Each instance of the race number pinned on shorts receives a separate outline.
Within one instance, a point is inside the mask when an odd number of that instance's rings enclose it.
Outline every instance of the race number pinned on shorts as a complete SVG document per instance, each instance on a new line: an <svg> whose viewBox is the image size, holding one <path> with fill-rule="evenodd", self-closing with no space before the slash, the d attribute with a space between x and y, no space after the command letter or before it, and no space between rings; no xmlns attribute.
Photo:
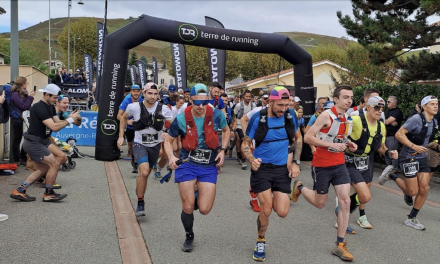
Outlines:
<svg viewBox="0 0 440 264"><path fill-rule="evenodd" d="M145 144L155 144L159 143L158 136L157 132L156 134L142 134L142 143Z"/></svg>
<svg viewBox="0 0 440 264"><path fill-rule="evenodd" d="M355 165L358 170L363 171L368 169L369 159L369 157L367 156L365 157L354 157L353 160Z"/></svg>
<svg viewBox="0 0 440 264"><path fill-rule="evenodd" d="M210 158L211 158L212 150L198 149L190 151L189 156L195 162L205 164L209 164Z"/></svg>
<svg viewBox="0 0 440 264"><path fill-rule="evenodd" d="M419 170L419 162L417 161L410 160L406 160L403 164L403 171L405 176L408 177L415 176Z"/></svg>

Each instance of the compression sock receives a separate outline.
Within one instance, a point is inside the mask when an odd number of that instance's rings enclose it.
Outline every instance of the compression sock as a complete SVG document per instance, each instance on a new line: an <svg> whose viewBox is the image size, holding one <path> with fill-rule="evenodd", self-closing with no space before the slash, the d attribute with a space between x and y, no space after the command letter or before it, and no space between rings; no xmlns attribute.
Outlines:
<svg viewBox="0 0 440 264"><path fill-rule="evenodd" d="M365 214L365 209L359 209L360 215L360 216L364 216Z"/></svg>
<svg viewBox="0 0 440 264"><path fill-rule="evenodd" d="M301 194L302 191L303 186L304 188L303 184L300 184L297 188Z"/></svg>
<svg viewBox="0 0 440 264"><path fill-rule="evenodd" d="M193 213L189 214L187 214L182 210L181 216L181 220L184 227L186 233L188 234L192 234L193 232L193 227L194 217Z"/></svg>
<svg viewBox="0 0 440 264"><path fill-rule="evenodd" d="M355 193L350 196L350 214L354 212L360 203L358 199L358 195L359 194Z"/></svg>
<svg viewBox="0 0 440 264"><path fill-rule="evenodd" d="M18 193L19 192L24 192L30 185L25 181L17 188Z"/></svg>
<svg viewBox="0 0 440 264"><path fill-rule="evenodd" d="M341 237L337 236L337 239L336 244L343 243L344 241L344 237Z"/></svg>
<svg viewBox="0 0 440 264"><path fill-rule="evenodd" d="M413 207L409 215L409 218L415 218L417 215L419 211L420 210L416 209Z"/></svg>

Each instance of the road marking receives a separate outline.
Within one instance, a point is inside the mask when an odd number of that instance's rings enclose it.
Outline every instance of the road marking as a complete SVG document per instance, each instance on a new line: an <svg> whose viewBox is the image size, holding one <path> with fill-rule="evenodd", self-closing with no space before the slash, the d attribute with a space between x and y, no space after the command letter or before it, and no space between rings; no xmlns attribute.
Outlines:
<svg viewBox="0 0 440 264"><path fill-rule="evenodd" d="M120 249L123 263L128 264L138 263L141 264L151 264L151 260L141 231L132 206L127 193L123 179L116 161L106 162L105 163L106 174L108 179L110 195L112 202L116 225Z"/></svg>

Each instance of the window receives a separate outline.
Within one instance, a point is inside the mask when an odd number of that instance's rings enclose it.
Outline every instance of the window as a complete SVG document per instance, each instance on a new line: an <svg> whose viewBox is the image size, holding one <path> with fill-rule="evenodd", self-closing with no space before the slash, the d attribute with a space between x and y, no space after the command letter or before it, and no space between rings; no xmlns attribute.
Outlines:
<svg viewBox="0 0 440 264"><path fill-rule="evenodd" d="M160 84L164 84L164 79L161 79L160 82Z"/></svg>
<svg viewBox="0 0 440 264"><path fill-rule="evenodd" d="M173 81L175 80L171 79L170 80L170 85L173 85Z"/></svg>

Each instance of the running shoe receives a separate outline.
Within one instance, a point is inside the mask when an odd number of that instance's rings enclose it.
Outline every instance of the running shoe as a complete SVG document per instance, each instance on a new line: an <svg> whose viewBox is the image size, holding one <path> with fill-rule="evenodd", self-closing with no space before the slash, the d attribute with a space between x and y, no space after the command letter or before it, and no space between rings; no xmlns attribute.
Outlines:
<svg viewBox="0 0 440 264"><path fill-rule="evenodd" d="M257 261L265 261L265 240L259 241L261 240L257 240L256 246L255 246L253 255L253 259Z"/></svg>
<svg viewBox="0 0 440 264"><path fill-rule="evenodd" d="M139 217L140 216L144 216L146 215L144 207L144 201L139 201L137 207L135 215Z"/></svg>
<svg viewBox="0 0 440 264"><path fill-rule="evenodd" d="M43 202L56 202L61 200L67 197L67 194L61 194L55 193L52 189L52 192L48 194L44 193L43 198Z"/></svg>
<svg viewBox="0 0 440 264"><path fill-rule="evenodd" d="M419 222L414 216L414 218L410 218L408 215L408 218L404 221L405 225L412 227L417 230L421 230L421 231L425 230L425 229L424 225Z"/></svg>
<svg viewBox="0 0 440 264"><path fill-rule="evenodd" d="M259 212L261 211L260 207L258 203L258 200L252 200L251 199L250 204L254 212Z"/></svg>
<svg viewBox="0 0 440 264"><path fill-rule="evenodd" d="M31 197L26 194L26 190L25 190L22 192L20 192L16 189L15 188L10 196L11 198L16 199L22 201L28 202L31 201L35 201L36 199L36 197Z"/></svg>
<svg viewBox="0 0 440 264"><path fill-rule="evenodd" d="M379 178L379 184L382 185L388 180L389 180L389 175L393 172L394 168L393 165L388 165L383 171L380 177Z"/></svg>
<svg viewBox="0 0 440 264"><path fill-rule="evenodd" d="M155 179L160 180L162 177L160 172L158 171L154 173L154 175Z"/></svg>
<svg viewBox="0 0 440 264"><path fill-rule="evenodd" d="M152 171L155 172L157 171L157 164L154 164L152 167Z"/></svg>
<svg viewBox="0 0 440 264"><path fill-rule="evenodd" d="M367 229L371 229L372 227L372 226L368 221L366 215L363 215L362 217L361 215L357 221L357 224L362 228Z"/></svg>
<svg viewBox="0 0 440 264"><path fill-rule="evenodd" d="M413 197L405 194L404 192L404 199L405 203L409 206L413 206Z"/></svg>
<svg viewBox="0 0 440 264"><path fill-rule="evenodd" d="M354 256L347 251L347 242L341 242L337 244L336 244L333 250L332 251L333 254L339 257L343 260L348 261L352 261L354 258Z"/></svg>
<svg viewBox="0 0 440 264"><path fill-rule="evenodd" d="M290 195L290 200L293 202L297 202L299 197L301 194L301 193L298 188L302 183L300 180L295 180Z"/></svg>
<svg viewBox="0 0 440 264"><path fill-rule="evenodd" d="M242 159L241 166L243 170L246 170L247 168L247 163L245 159Z"/></svg>
<svg viewBox="0 0 440 264"><path fill-rule="evenodd" d="M8 219L8 215L4 214L0 214L0 221L4 221Z"/></svg>
<svg viewBox="0 0 440 264"><path fill-rule="evenodd" d="M348 234L355 234L356 232L350 225L350 223L347 227L346 232ZM335 222L335 226L336 230L338 228L338 224L336 223Z"/></svg>
<svg viewBox="0 0 440 264"><path fill-rule="evenodd" d="M194 234L192 233L190 234L186 234L186 238L182 247L182 251L185 252L191 252L193 250Z"/></svg>
<svg viewBox="0 0 440 264"><path fill-rule="evenodd" d="M136 163L135 165L133 165L132 173L136 173L137 175L138 171L138 167Z"/></svg>

